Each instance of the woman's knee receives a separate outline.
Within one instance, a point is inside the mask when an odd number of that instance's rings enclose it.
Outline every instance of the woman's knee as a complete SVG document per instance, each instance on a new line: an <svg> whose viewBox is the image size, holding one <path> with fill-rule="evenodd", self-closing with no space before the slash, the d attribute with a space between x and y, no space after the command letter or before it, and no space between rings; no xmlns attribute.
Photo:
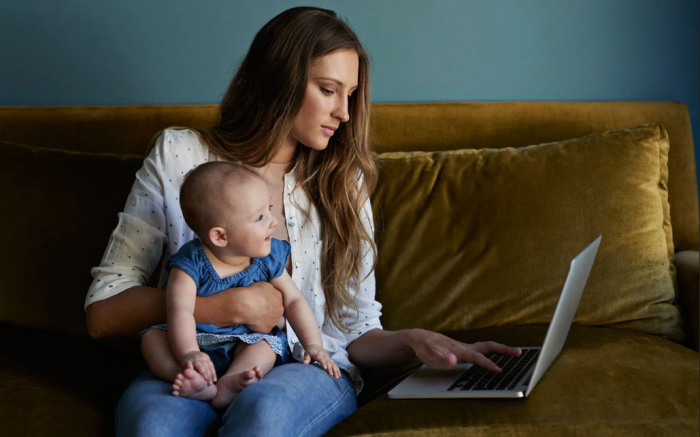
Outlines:
<svg viewBox="0 0 700 437"><path fill-rule="evenodd" d="M208 403L174 396L170 394L171 384L160 380L150 372L144 372L130 385L120 399L116 409L115 418L117 436L203 435L217 425L217 415Z"/></svg>
<svg viewBox="0 0 700 437"><path fill-rule="evenodd" d="M260 382L248 387L240 393L224 415L221 434L225 436L242 435L270 436L281 435L321 435L350 414L356 409L356 400L352 384L345 375L342 381L333 379L322 370L310 365L290 364L276 368Z"/></svg>

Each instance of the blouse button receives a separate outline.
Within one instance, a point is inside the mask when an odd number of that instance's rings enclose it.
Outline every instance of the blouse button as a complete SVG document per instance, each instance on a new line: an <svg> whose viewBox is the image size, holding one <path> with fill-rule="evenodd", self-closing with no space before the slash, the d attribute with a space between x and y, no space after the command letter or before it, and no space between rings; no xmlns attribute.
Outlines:
<svg viewBox="0 0 700 437"><path fill-rule="evenodd" d="M295 223L293 222L291 222L287 225L290 227L294 227L295 225Z"/></svg>
<svg viewBox="0 0 700 437"><path fill-rule="evenodd" d="M290 184L288 184L287 187L290 191L292 189L292 185Z"/></svg>
<svg viewBox="0 0 700 437"><path fill-rule="evenodd" d="M301 265L301 262L299 261L298 261L294 264L298 267L302 266Z"/></svg>

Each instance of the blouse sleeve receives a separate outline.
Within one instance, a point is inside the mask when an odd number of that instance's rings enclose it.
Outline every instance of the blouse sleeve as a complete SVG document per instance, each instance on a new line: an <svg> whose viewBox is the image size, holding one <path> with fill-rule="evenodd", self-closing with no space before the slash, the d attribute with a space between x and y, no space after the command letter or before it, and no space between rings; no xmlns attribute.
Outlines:
<svg viewBox="0 0 700 437"><path fill-rule="evenodd" d="M129 288L146 284L159 262L167 237L165 231L166 222L164 208L162 163L165 138L168 131L164 131L157 139L155 145L136 174L136 179L128 196L124 211L118 214L118 223L111 236L99 266L91 270L93 281L86 296L85 307L94 302L111 297Z"/></svg>
<svg viewBox="0 0 700 437"><path fill-rule="evenodd" d="M383 329L380 320L382 305L375 298L375 276L373 267L374 261L374 254L369 245L365 243L363 247L364 255L362 262L360 278L360 283L356 285L350 286L350 291L356 298L357 311L345 307L342 320L344 326L348 328L350 332L343 332L348 345L368 331L374 329ZM374 225L372 207L369 198L361 211L361 219L371 238L374 238Z"/></svg>

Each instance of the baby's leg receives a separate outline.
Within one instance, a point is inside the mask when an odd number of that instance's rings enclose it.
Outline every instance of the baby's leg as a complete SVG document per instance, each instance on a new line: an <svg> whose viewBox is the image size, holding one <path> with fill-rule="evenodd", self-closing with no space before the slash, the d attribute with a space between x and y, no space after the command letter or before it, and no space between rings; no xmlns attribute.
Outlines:
<svg viewBox="0 0 700 437"><path fill-rule="evenodd" d="M142 335L141 344L141 351L149 367L154 374L160 378L167 381L173 381L182 370L177 360L174 356L170 346L167 332L159 329L150 329Z"/></svg>
<svg viewBox="0 0 700 437"><path fill-rule="evenodd" d="M220 377L216 385L218 390L211 404L215 409L226 408L243 389L261 380L272 368L276 360L276 354L265 340L253 344L239 343L234 352L234 359L226 374Z"/></svg>
<svg viewBox="0 0 700 437"><path fill-rule="evenodd" d="M173 354L170 345L167 331L156 329L150 329L143 335L141 345L142 353L153 374L166 381L173 381L173 395L208 401L214 398L216 391L216 385L208 386L206 380L197 372L193 369L187 369L183 371L179 363Z"/></svg>

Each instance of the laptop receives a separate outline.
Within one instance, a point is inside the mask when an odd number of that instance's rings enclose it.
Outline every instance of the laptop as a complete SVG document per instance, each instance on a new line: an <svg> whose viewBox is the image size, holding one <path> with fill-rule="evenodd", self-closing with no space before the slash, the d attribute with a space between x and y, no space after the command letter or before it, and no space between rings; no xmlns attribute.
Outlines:
<svg viewBox="0 0 700 437"><path fill-rule="evenodd" d="M400 383L387 394L390 399L453 398L523 398L529 395L561 351L566 339L601 241L600 235L595 240L572 260L567 277L542 346L528 347L521 347L522 353L519 358L496 354L486 355L502 369L501 374L496 374L476 365L465 363L459 364L451 369L430 369L424 365Z"/></svg>

